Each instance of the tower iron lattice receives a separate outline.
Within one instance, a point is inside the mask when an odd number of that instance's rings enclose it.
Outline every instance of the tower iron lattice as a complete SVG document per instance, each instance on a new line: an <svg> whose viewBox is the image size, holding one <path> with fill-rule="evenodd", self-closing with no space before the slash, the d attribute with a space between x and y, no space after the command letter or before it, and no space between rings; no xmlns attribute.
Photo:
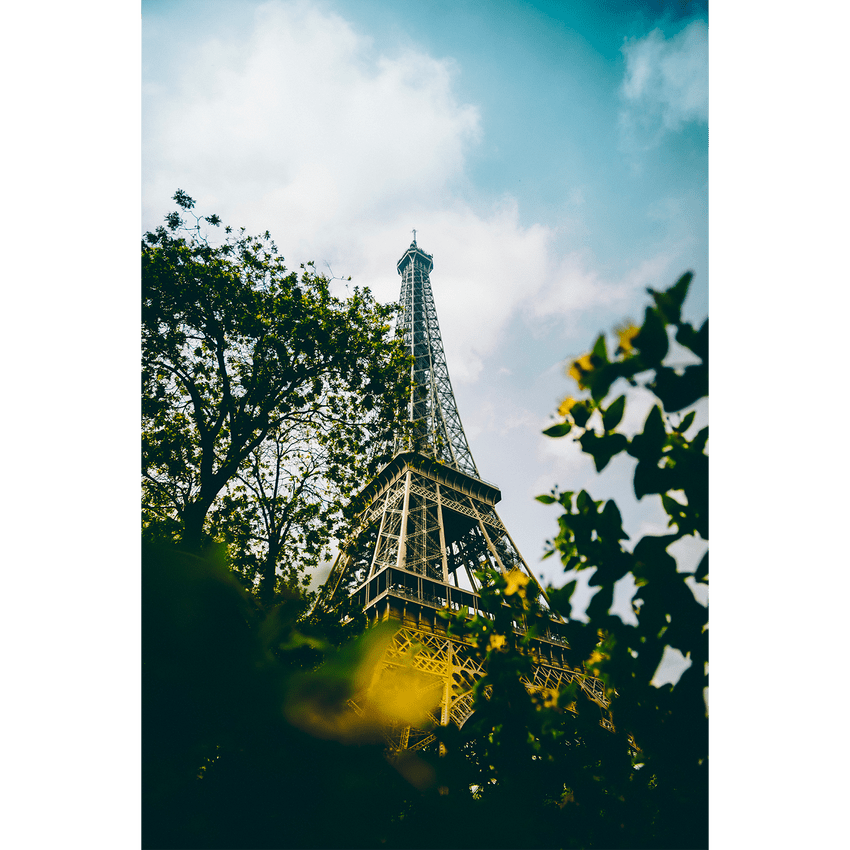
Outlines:
<svg viewBox="0 0 850 850"><path fill-rule="evenodd" d="M472 686L484 672L473 646L446 633L446 621L437 614L441 609L456 611L466 606L471 614L482 611L476 572L486 565L504 574L519 569L544 592L494 509L501 496L499 489L481 478L466 439L451 386L430 281L434 258L417 246L415 239L396 266L401 278L401 314L398 326L412 359L412 386L407 405L408 432L395 438L393 458L363 490L364 508L355 537L343 547L321 592L320 603L331 608L348 595L363 609L370 623L392 620L399 624L383 662L385 671L412 666L419 674L420 689L433 693L433 723L462 725L472 712ZM553 616L546 632L533 641L533 675L526 685L530 690L556 690L576 678L588 696L602 708L602 725L611 725L602 684L571 659L562 621ZM428 745L436 737L428 730L404 725L385 730L390 751L415 750Z"/></svg>

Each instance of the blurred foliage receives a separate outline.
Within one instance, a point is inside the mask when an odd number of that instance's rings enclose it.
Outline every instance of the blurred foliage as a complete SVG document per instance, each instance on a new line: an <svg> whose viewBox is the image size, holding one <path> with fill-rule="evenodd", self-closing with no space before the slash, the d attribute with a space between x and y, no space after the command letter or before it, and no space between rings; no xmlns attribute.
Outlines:
<svg viewBox="0 0 850 850"><path fill-rule="evenodd" d="M570 685L558 691L525 686L533 679L534 640L550 622L551 610L539 597L536 585L517 571L504 575L488 571L480 573L483 614L468 619L462 611L449 617L453 634L475 643L484 660L485 675L475 683L474 713L459 731L449 727L439 730L447 750L445 771L439 778L456 797L463 798L466 788L472 791L462 823L452 824L462 838L433 846L519 848L644 847L645 824L642 813L646 800L632 788L632 749L627 732L619 728L611 732L600 723L608 712L589 700L580 683L588 678L582 670Z"/></svg>
<svg viewBox="0 0 850 850"><path fill-rule="evenodd" d="M575 581L540 596L538 586L522 573L480 572L482 614L443 612L448 632L474 646L486 674L473 685L474 711L462 727L436 727L433 747L389 761L381 731L394 724L424 725L430 706L419 701L413 668L381 674L389 626L364 631L364 614L348 606L329 614L314 608L301 588L283 586L272 602L248 592L231 569L233 555L225 544L190 553L179 543L145 540L143 551L143 846L149 848L428 848L686 848L707 846L707 618L667 548L684 537L707 537L707 429L694 434L692 412L669 418L702 397L707 379L707 325L696 331L680 319L689 275L654 297L642 326L620 329L617 352L609 358L603 337L569 368L583 391L563 403L550 435L572 434L600 469L623 451L635 459L635 495L659 499L670 518L670 534L645 537L628 550L617 505L595 501L586 493L552 493L538 498L563 510L551 549L567 570L593 571L588 623L570 616ZM576 679L560 691L527 688L534 664L533 639L545 630L554 610L566 619ZM659 398L640 432L630 438L618 431L626 410L626 397L606 398L618 378L647 386ZM610 613L615 582L632 573L639 588L633 602L637 626ZM675 685L655 686L651 683L667 646L677 649L692 661ZM683 370L665 364L671 334L699 360ZM586 695L590 676L601 679L615 729L602 726L609 713ZM705 558L690 581L707 580Z"/></svg>
<svg viewBox="0 0 850 850"><path fill-rule="evenodd" d="M267 612L239 583L222 559L209 552L204 558L175 550L172 546L143 544L142 610L143 614L143 847L152 848L379 847L386 835L387 825L403 810L414 787L385 759L383 743L374 724L362 724L358 730L344 724L321 735L286 719L295 699L298 713L331 705L339 718L376 654L367 642L350 640L358 625L341 632L340 619L307 614L305 598L295 593ZM347 651L337 655L333 646L342 642ZM329 662L310 675L328 656Z"/></svg>
<svg viewBox="0 0 850 850"><path fill-rule="evenodd" d="M697 599L698 585L708 585L708 553L691 575L679 571L669 548L680 540L708 541L708 427L695 431L695 410L683 411L708 395L708 321L697 330L680 315L692 276L687 272L666 292L649 291L655 303L646 309L643 325L618 328L619 343L612 358L608 355L604 336L598 337L592 351L570 364L569 371L586 397L565 399L558 410L562 421L545 431L552 438L571 434L600 471L622 451L637 460L632 481L636 498L657 497L668 517L669 534L643 537L627 549L619 510L613 501L595 501L585 492L557 492L538 497L545 504L557 503L563 510L549 554L559 556L566 571L593 571L588 585L597 589L585 613L590 622L571 620L570 643L591 673L604 681L617 728L627 731L636 745L633 784L648 798L644 814L650 847L707 846L708 768L708 608ZM649 389L657 398L640 432L629 438L617 431L625 413L625 394L609 401L608 396L618 378ZM690 664L675 684L654 687L651 683L667 648L678 650ZM632 602L636 626L611 613L615 583L631 574L638 588ZM549 592L554 610L569 617L576 580ZM685 367L668 364L671 339L689 352Z"/></svg>
<svg viewBox="0 0 850 850"><path fill-rule="evenodd" d="M280 573L288 585L306 580L305 571L327 557L330 540L345 537L352 496L384 461L407 382L402 342L389 334L394 308L378 305L368 290L354 289L344 300L331 295L328 279L315 273L311 263L291 273L268 233L253 237L227 227L221 244L211 244L201 225L220 226L220 218L193 214L194 200L179 189L174 197L178 207L155 232L146 233L142 243L143 465L143 529L148 540L179 541L183 549L198 553L213 541L227 542L231 566L268 604L274 597Z"/></svg>

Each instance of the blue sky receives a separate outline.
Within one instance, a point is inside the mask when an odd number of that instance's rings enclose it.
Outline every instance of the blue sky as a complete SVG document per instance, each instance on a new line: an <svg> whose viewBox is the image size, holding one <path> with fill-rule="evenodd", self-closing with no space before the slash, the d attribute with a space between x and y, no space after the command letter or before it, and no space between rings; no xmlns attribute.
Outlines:
<svg viewBox="0 0 850 850"><path fill-rule="evenodd" d="M395 265L417 227L419 245L434 256L433 288L455 395L481 475L502 488L501 515L530 566L557 585L564 579L555 561L539 562L545 540L556 532L555 513L532 498L553 488L588 489L595 498L616 496L633 534L664 531L659 506L634 503L630 488L631 461L614 462L600 479L570 439L552 441L540 433L571 384L563 373L565 360L584 352L599 332L642 315L646 287L666 287L688 268L697 275L686 310L695 322L708 315L708 75L707 8L701 3L490 2L379 2L147 2L143 2L143 228L159 225L178 186L194 197L202 211L257 232L269 229L292 267L307 260L370 289L384 302L399 297ZM636 392L626 424L637 429L648 411L650 399ZM698 550L682 548L682 563L692 565Z"/></svg>

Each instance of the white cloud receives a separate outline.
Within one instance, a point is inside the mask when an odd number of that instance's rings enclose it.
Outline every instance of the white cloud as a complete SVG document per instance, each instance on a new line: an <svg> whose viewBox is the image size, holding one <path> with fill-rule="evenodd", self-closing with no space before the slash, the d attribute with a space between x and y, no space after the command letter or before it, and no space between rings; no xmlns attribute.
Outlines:
<svg viewBox="0 0 850 850"><path fill-rule="evenodd" d="M319 269L370 287L382 302L398 298L399 280L394 267L417 227L419 244L436 258L432 284L452 379L458 383L475 381L499 344L511 319L521 310L528 318L578 326L582 311L602 305L620 307L646 282L655 284L670 258L662 254L613 283L600 278L591 256L561 251L566 235L560 228L523 222L515 197L474 206L466 201L467 161L483 134L477 106L459 101L454 89L455 65L451 59L435 59L413 46L395 50L390 56L376 51L373 41L339 16L306 3L272 1L257 8L253 27L182 46L173 65L158 70L159 83L146 86L144 101L144 228L156 227L171 207L170 197L178 186L196 199L198 212L219 214L224 222L256 232L270 231L291 266L314 259ZM571 197L575 206L583 201L580 190Z"/></svg>
<svg viewBox="0 0 850 850"><path fill-rule="evenodd" d="M684 124L691 121L708 122L708 26L703 20L696 20L668 40L660 29L655 29L642 39L628 39L621 49L627 63L621 93L626 103L626 109L622 117L625 126L631 128L656 126L658 121L665 130L677 130Z"/></svg>
<svg viewBox="0 0 850 850"><path fill-rule="evenodd" d="M508 196L489 208L475 210L462 200L467 153L481 136L478 108L458 102L453 89L454 64L409 48L391 57L375 53L371 40L359 34L342 18L305 4L273 2L259 8L251 36L209 41L183 52L171 87L150 86L145 99L144 227L159 225L177 186L194 196L202 213L217 212L225 222L257 232L269 229L291 265L313 259L323 271L327 262L337 276L353 275L355 284L369 285L382 301L398 298L399 283L394 267L416 226L421 247L435 255L434 290L454 380L474 380L518 304L542 285L549 269L549 227L521 225L516 200Z"/></svg>
<svg viewBox="0 0 850 850"><path fill-rule="evenodd" d="M617 277L608 277L601 272L593 257L585 252L571 251L552 261L552 269L533 301L528 301L526 312L532 322L531 327L544 334L550 331L553 323L557 323L564 334L582 337L582 346L590 346L593 341L592 333L588 334L588 312L602 307L607 315L606 324L611 324L610 317L619 315L619 322L641 321L641 313L635 313L635 296L639 295L641 304L645 303L644 291L648 287L658 288L671 277L678 254L678 245L668 247ZM578 357L584 350L570 351L569 357ZM603 328L610 335L611 326Z"/></svg>
<svg viewBox="0 0 850 850"><path fill-rule="evenodd" d="M513 403L509 397L501 396L498 401L490 400L478 405L465 428L468 439L472 440L487 432L497 436L501 439L506 437L510 432L520 429L523 436L538 431L539 417L527 409Z"/></svg>
<svg viewBox="0 0 850 850"><path fill-rule="evenodd" d="M293 254L316 246L313 234L364 217L388 217L419 199L442 197L463 172L465 151L479 135L478 109L457 102L452 91L452 64L411 50L392 58L374 54L371 40L356 33L344 19L301 3L270 3L259 7L251 37L227 42L214 39L185 52L173 88L152 92L146 103L147 123L145 174L149 215L157 217L178 182L183 188L252 230L273 226Z"/></svg>

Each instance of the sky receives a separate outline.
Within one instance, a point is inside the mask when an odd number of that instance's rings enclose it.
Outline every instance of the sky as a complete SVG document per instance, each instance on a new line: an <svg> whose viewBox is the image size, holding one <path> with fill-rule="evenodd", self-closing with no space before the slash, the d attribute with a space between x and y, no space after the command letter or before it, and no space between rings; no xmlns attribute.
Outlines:
<svg viewBox="0 0 850 850"><path fill-rule="evenodd" d="M360 0L332 2L147 2L142 3L142 224L145 231L160 224L178 187L195 198L198 210L255 233L269 230L292 268L311 259L321 271L369 288L383 303L398 299L400 282L395 266L417 229L417 243L434 257L432 286L456 401L481 476L501 487L500 515L532 570L556 586L566 579L555 558L541 562L547 540L557 532L557 510L533 499L557 486L619 501L630 534L664 533L663 513L650 496L636 504L630 486L633 461L619 458L600 476L570 438L553 440L542 435L562 397L576 389L563 372L567 362L590 348L596 336L629 319L639 322L648 298L645 287L667 288L687 269L696 273L685 315L700 324L708 311L708 11L702 3L470 2ZM624 427L639 430L652 402L648 393L632 393ZM685 569L693 569L702 549L684 545L676 551Z"/></svg>

